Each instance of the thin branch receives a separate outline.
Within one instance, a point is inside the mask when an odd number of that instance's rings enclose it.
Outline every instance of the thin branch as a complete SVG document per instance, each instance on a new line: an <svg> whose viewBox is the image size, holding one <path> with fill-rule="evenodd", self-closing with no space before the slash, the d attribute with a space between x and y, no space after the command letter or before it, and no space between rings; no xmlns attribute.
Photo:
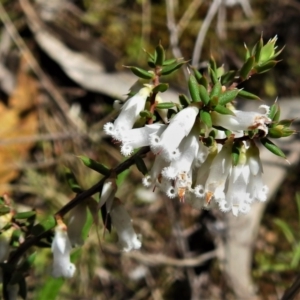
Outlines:
<svg viewBox="0 0 300 300"><path fill-rule="evenodd" d="M193 53L192 62L192 66L197 67L199 63L201 55L203 45L207 32L212 21L218 10L220 5L221 5L221 0L213 0L213 2L211 5L199 31L195 45Z"/></svg>
<svg viewBox="0 0 300 300"><path fill-rule="evenodd" d="M24 41L19 34L16 28L10 18L1 2L0 3L0 18L6 29L10 35L16 45L19 49L21 53L23 53L29 65L32 70L40 80L43 86L47 92L51 95L60 111L60 112L68 122L73 127L77 128L76 124L71 120L67 113L69 110L69 106L64 98L57 89L50 79L44 72L28 48ZM19 2L24 5L22 0Z"/></svg>
<svg viewBox="0 0 300 300"><path fill-rule="evenodd" d="M128 169L135 164L135 157L144 155L150 151L150 147L143 147L132 156L122 163L115 168L110 171L110 175L103 177L100 181L87 190L86 190L81 193L77 194L74 198L58 211L53 215L56 217L62 217L79 204L86 199L99 192L101 192L104 183L107 178L111 175L114 174L118 175L124 171ZM8 263L16 263L19 259L29 248L33 246L49 232L52 228L48 230L37 236L29 237L12 254L8 260Z"/></svg>

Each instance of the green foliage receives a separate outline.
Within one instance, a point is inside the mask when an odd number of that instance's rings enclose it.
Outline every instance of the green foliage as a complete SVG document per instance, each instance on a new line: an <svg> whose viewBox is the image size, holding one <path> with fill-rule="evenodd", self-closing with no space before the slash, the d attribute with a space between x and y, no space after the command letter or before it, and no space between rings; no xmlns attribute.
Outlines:
<svg viewBox="0 0 300 300"><path fill-rule="evenodd" d="M256 260L258 264L257 272L285 272L293 270L298 270L300 266L300 194L296 194L296 202L298 214L298 226L294 227L290 226L289 220L283 220L278 218L274 219L274 223L277 227L280 233L279 234L284 237L288 245L288 249L274 254L270 255L266 253L261 253L256 256Z"/></svg>

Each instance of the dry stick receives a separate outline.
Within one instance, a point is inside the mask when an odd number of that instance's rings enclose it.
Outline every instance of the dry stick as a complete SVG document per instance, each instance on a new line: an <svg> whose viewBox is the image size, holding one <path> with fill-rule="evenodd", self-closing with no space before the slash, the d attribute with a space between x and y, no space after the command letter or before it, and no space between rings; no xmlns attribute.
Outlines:
<svg viewBox="0 0 300 300"><path fill-rule="evenodd" d="M197 38L193 53L192 61L192 65L196 67L198 66L201 55L203 45L206 34L212 21L218 10L220 5L221 5L221 1L219 0L214 0L209 9L200 29Z"/></svg>
<svg viewBox="0 0 300 300"><path fill-rule="evenodd" d="M41 68L22 38L21 37L18 32L8 15L6 11L1 2L0 3L0 18L6 29L15 43L19 49L21 53L23 53L29 65L32 70L40 80L43 86L47 92L51 95L59 109L61 113L68 122L73 127L77 128L77 125L70 119L66 113L69 111L69 106L64 98L57 89L50 79L44 72ZM21 0L20 0L21 6L25 7L25 3Z"/></svg>
<svg viewBox="0 0 300 300"><path fill-rule="evenodd" d="M89 197L90 197L98 192L101 192L103 185L105 181L109 176L113 174L117 174L117 175L121 173L130 167L135 164L135 157L144 155L150 151L150 147L147 146L142 148L138 151L132 156L122 163L115 168L110 171L110 175L103 177L100 181L90 188L78 194L69 202L57 212L53 215L57 218L61 218L77 205ZM21 244L19 248L14 251L8 260L8 263L16 263L21 256L31 247L33 246L49 232L52 228L39 235L28 238L25 242Z"/></svg>

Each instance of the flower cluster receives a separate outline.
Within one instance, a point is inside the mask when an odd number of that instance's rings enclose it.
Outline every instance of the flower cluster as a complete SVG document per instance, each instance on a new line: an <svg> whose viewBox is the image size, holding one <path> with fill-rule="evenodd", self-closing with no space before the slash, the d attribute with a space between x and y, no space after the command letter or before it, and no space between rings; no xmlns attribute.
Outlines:
<svg viewBox="0 0 300 300"><path fill-rule="evenodd" d="M268 116L270 111L268 106L262 105L263 112L246 112L233 109L231 114L221 114L215 111L211 112L212 126L225 128L221 130L209 128L199 122L199 105L190 105L179 111L169 120L168 124L156 123L133 129L135 121L139 118L139 113L144 109L147 99L151 94L151 86L147 85L125 103L120 114L113 124L109 123L104 126L105 132L122 143L121 148L121 153L126 156L131 155L134 149L144 146L149 146L155 158L151 169L143 179L143 184L148 187L158 188L171 198L178 198L189 203L196 208L206 208L218 206L221 211L226 212L231 211L236 216L240 213L247 213L250 209L250 204L255 200L266 201L268 188L262 182L262 167L257 146L253 140L243 140L245 133L252 130L259 130L263 136L268 135L268 125L272 122ZM237 140L239 145L239 154L238 161L234 162L232 158L233 149ZM212 129L215 134L215 138L211 145L204 143ZM225 129L230 130L232 134L227 138L224 132Z"/></svg>

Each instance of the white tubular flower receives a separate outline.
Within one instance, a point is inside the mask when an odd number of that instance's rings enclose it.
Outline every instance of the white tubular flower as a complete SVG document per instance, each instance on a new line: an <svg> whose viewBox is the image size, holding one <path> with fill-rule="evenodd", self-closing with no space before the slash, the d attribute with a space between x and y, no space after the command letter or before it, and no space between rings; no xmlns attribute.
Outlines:
<svg viewBox="0 0 300 300"><path fill-rule="evenodd" d="M174 179L180 174L184 173L188 173L192 169L192 165L197 156L199 148L199 144L198 137L192 133L190 133L187 137L183 139L179 147L180 155L178 159L171 162L169 167L165 168L164 169L162 173L163 176L169 179Z"/></svg>
<svg viewBox="0 0 300 300"><path fill-rule="evenodd" d="M225 185L228 175L232 166L231 152L232 146L232 140L230 139L226 141L226 142L220 152L216 156L213 161L210 168L210 172L207 180L205 186L205 199L208 204L213 196L216 201L223 199L225 195L224 193Z"/></svg>
<svg viewBox="0 0 300 300"><path fill-rule="evenodd" d="M159 153L168 161L176 160L180 155L179 149L177 149L183 138L187 136L190 132L195 122L196 117L200 109L191 106L184 109L175 115L170 121L169 125L162 134L160 138L156 136L151 138L150 145L152 149L153 149L155 153Z"/></svg>
<svg viewBox="0 0 300 300"><path fill-rule="evenodd" d="M250 203L253 201L250 197L249 193L246 192L247 184L249 178L250 171L248 165L237 165L232 168L231 174L229 178L228 187L226 194L226 198L221 200L219 203L220 210L224 212L232 211L233 215L238 216L239 212L244 213L248 213L250 210Z"/></svg>
<svg viewBox="0 0 300 300"><path fill-rule="evenodd" d="M138 236L134 231L130 217L121 202L115 197L110 214L113 226L115 227L117 232L120 246L124 252L128 252L132 250L139 249L141 248L141 241Z"/></svg>
<svg viewBox="0 0 300 300"><path fill-rule="evenodd" d="M76 268L74 264L70 262L70 253L72 249L70 240L67 233L67 229L65 224L61 222L61 223L57 225L55 229L55 233L51 248L53 253L53 269L52 274L54 278L60 277L69 278L73 277Z"/></svg>
<svg viewBox="0 0 300 300"><path fill-rule="evenodd" d="M116 179L114 178L108 178L104 183L101 194L100 200L98 206L100 208L105 204L106 204L107 212L110 212L111 207L116 193L117 192L117 188Z"/></svg>
<svg viewBox="0 0 300 300"><path fill-rule="evenodd" d="M71 210L67 230L69 238L73 247L78 246L82 246L84 242L83 239L82 234L82 230L87 220L87 208L85 203L77 205L74 209Z"/></svg>
<svg viewBox="0 0 300 300"><path fill-rule="evenodd" d="M268 188L267 186L263 184L262 177L263 170L261 161L259 155L259 150L256 145L252 142L247 150L246 154L247 158L247 162L249 166L251 175L250 176L249 182L247 187L247 191L250 195L252 199L256 199L260 201L266 201L267 199Z"/></svg>
<svg viewBox="0 0 300 300"><path fill-rule="evenodd" d="M259 129L265 132L266 136L268 132L267 124L271 123L271 119L268 117L269 111L269 106L263 105L259 107L265 109L265 113L264 114L256 112L244 112L246 111L232 110L235 116L231 115L223 115L216 112L212 112L211 114L213 125L222 127L232 131L248 130L252 130Z"/></svg>
<svg viewBox="0 0 300 300"><path fill-rule="evenodd" d="M104 125L104 130L106 134L110 135L117 140L122 141L124 132L128 131L128 130L132 129L134 124L139 117L140 112L144 109L146 101L152 90L152 86L148 85L143 88L139 90L139 92L132 97L127 100L123 106L119 115L115 121L114 124L110 122Z"/></svg>
<svg viewBox="0 0 300 300"><path fill-rule="evenodd" d="M156 124L146 125L143 127L129 130L123 134L122 141L121 152L124 156L128 156L132 154L134 150L135 149L146 146L150 145L150 138L149 140L150 135L155 134L160 135L166 127L167 125L155 123Z"/></svg>

